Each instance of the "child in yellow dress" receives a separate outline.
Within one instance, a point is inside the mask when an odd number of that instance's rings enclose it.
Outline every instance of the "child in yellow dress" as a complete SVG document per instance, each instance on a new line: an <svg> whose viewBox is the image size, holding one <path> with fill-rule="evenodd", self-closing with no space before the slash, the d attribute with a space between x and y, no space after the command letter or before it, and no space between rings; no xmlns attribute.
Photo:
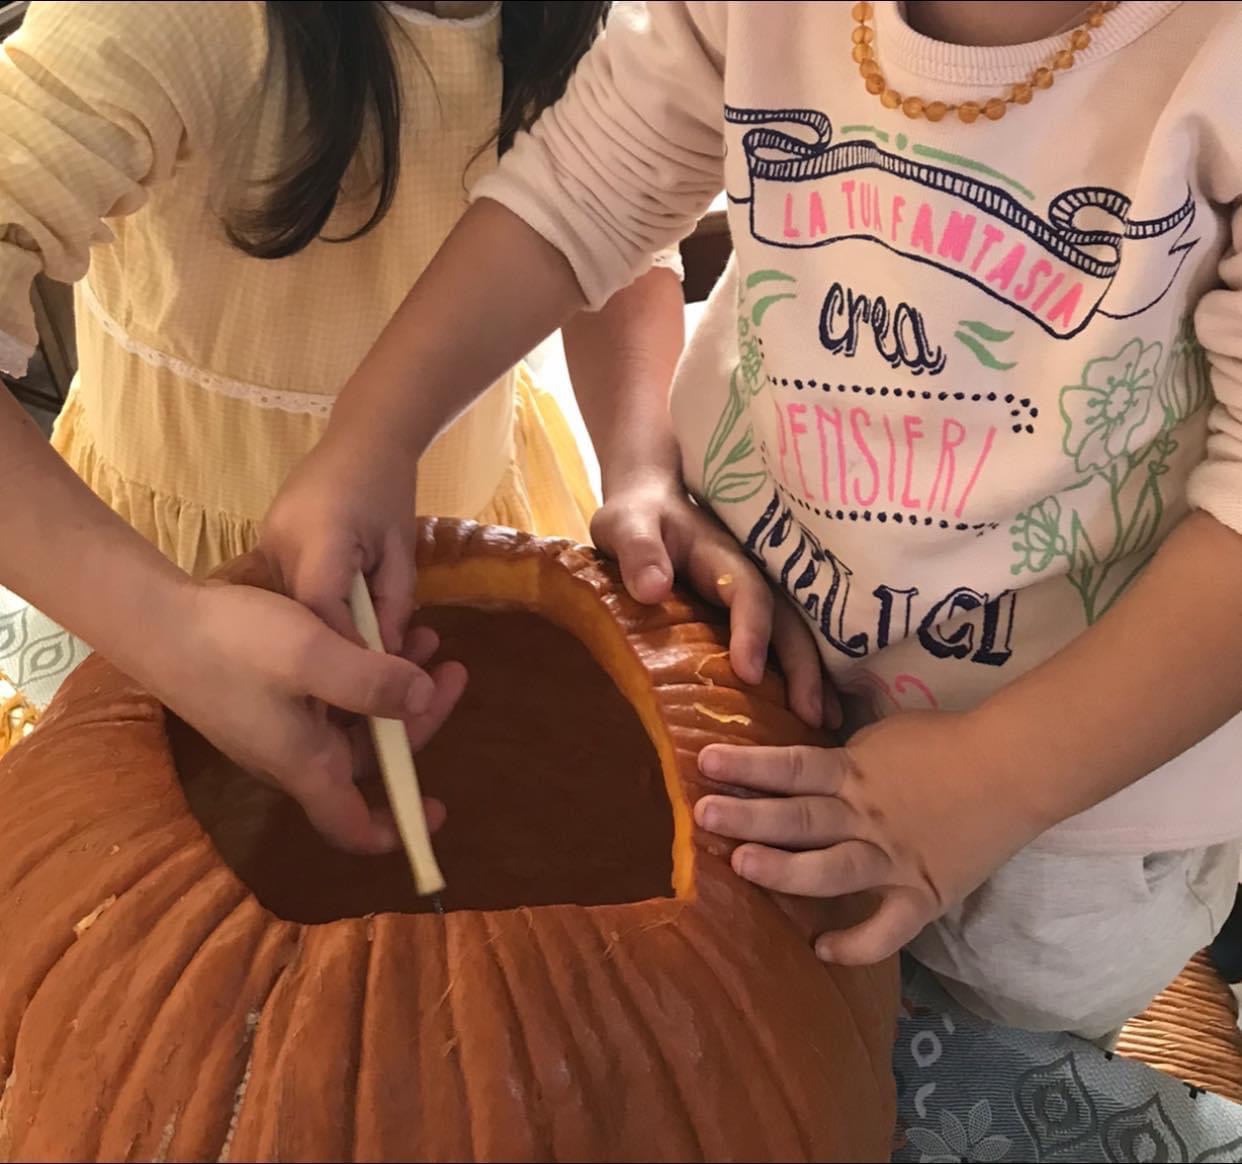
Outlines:
<svg viewBox="0 0 1242 1164"><path fill-rule="evenodd" d="M494 166L498 151L560 91L601 20L606 4L36 3L0 53L0 369L20 376L36 341L28 291L36 273L75 284L80 370L54 434L53 445L94 494L185 573L197 579L255 544L261 519L283 479L321 436L338 390L466 207L469 184ZM213 617L209 644L179 600L165 622L163 590L194 595L194 610L222 610L243 600L192 587L133 543L65 473L9 399L0 403L0 456L6 492L0 526L0 582L133 671L228 750L288 782L323 822L302 772L317 765L303 728L284 718L255 729L256 714L231 694L276 667L284 694L318 694L363 712L393 699L371 689L396 684L422 709L434 690L420 670L383 672L267 596L255 604L249 635ZM594 502L577 448L554 402L521 367L506 371L417 463L419 509L585 539ZM663 401L681 343L681 295L674 273L655 269L600 312L567 327L571 370L589 422L608 411L594 399L624 386ZM387 830L371 831L354 791L337 781L355 822L331 833L352 844L387 843ZM323 689L323 650L362 686ZM312 733L339 773L349 759L339 737ZM93 579L90 538L109 545ZM387 573L371 578L378 595L403 581Z"/></svg>

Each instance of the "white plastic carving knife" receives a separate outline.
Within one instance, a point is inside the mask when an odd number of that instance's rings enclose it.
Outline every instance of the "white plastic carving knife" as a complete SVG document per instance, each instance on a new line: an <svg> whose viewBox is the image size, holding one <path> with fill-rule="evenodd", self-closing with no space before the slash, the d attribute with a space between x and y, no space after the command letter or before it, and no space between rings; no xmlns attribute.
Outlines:
<svg viewBox="0 0 1242 1164"><path fill-rule="evenodd" d="M402 842L411 866L417 892L423 896L430 896L436 913L444 913L439 894L445 889L445 883L431 844L412 752L405 726L401 721L372 717L368 720L380 769ZM364 576L360 572L355 576L350 597L351 612L358 631L369 648L378 651L384 650L373 602Z"/></svg>

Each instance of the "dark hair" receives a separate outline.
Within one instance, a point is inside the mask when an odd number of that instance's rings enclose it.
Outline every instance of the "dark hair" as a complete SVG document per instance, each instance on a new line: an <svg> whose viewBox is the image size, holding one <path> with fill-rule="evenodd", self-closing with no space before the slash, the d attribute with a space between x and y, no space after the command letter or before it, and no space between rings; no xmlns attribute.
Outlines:
<svg viewBox="0 0 1242 1164"><path fill-rule="evenodd" d="M267 9L273 44L283 43L292 83L304 96L306 116L300 152L291 164L264 183L267 190L261 206L228 214L225 226L230 240L249 255L273 260L295 254L319 236L338 202L342 182L370 124L374 124L379 144L379 167L374 208L364 224L345 236L327 241L346 242L366 234L381 221L394 199L400 167L401 94L386 23L391 18L379 1L299 2L268 0ZM609 8L609 2L506 0L501 6L500 52L503 70L503 99L493 139L502 151L562 93L579 59L593 41Z"/></svg>

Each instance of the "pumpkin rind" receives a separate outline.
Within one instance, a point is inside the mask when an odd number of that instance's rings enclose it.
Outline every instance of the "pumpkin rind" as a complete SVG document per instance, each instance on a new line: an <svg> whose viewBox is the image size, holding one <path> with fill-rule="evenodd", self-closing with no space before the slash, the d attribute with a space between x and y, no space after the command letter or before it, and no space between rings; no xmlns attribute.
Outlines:
<svg viewBox="0 0 1242 1164"><path fill-rule="evenodd" d="M526 605L579 635L637 709L665 765L675 822L674 897L621 905L557 905L443 916L388 914L303 927L272 916L222 861L185 804L158 703L97 657L71 676L38 731L0 763L0 1155L5 1160L342 1160L888 1160L895 1102L889 1060L896 1013L896 965L854 970L820 965L810 948L813 934L859 916L860 903L789 902L740 881L728 866L729 845L695 827L689 809L707 786L697 772L697 753L711 741L788 745L813 739L785 708L779 679L745 689L727 667L726 634L717 616L681 598L651 609L629 600L612 569L578 546L458 522L424 521L417 550L420 601ZM254 557L232 567L233 580L271 584Z"/></svg>

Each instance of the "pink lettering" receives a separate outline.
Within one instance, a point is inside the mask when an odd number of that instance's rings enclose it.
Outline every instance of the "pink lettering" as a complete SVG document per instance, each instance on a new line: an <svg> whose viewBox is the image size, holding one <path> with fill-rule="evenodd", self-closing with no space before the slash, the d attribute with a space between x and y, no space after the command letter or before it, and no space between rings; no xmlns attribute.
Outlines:
<svg viewBox="0 0 1242 1164"><path fill-rule="evenodd" d="M1019 244L1012 247L1001 262L990 271L986 277L987 282L996 284L1002 290L1007 290L1018 271L1025 256L1025 247Z"/></svg>
<svg viewBox="0 0 1242 1164"><path fill-rule="evenodd" d="M787 404L792 447L799 474L799 478L804 497L809 500L814 497L806 482L798 437L805 434L809 431L799 418L807 411L807 406L799 402Z"/></svg>
<svg viewBox="0 0 1242 1164"><path fill-rule="evenodd" d="M830 494L828 483L829 460L826 437L826 426L832 427L836 436L836 462L838 470L838 497L841 504L846 502L846 483L843 430L843 420L840 410L835 408L830 412L817 405L815 409L821 452L821 477L825 503L829 500Z"/></svg>
<svg viewBox="0 0 1242 1164"><path fill-rule="evenodd" d="M906 466L905 477L901 501L903 505L909 508L918 508L921 503L917 497L913 497L910 492L915 460L914 441L925 439L922 430L922 421L920 417L907 415L903 417L902 425L905 437L906 449Z"/></svg>
<svg viewBox="0 0 1242 1164"><path fill-rule="evenodd" d="M942 511L948 508L956 466L955 450L964 443L967 429L959 422L950 418L945 418L942 424L941 443L938 465L926 508L930 511L937 507L937 493L943 491L943 501L939 504Z"/></svg>
<svg viewBox="0 0 1242 1164"><path fill-rule="evenodd" d="M842 182L841 189L846 198L847 220L849 230L855 229L854 203L853 195L855 188L855 183L851 180Z"/></svg>
<svg viewBox="0 0 1242 1164"><path fill-rule="evenodd" d="M870 493L865 497L860 489L858 481L854 481L853 491L857 503L863 506L869 506L874 503L879 491L880 483L878 464L861 430L860 424L870 428L871 420L864 409L855 408L850 411L850 425L855 444L866 461L870 471L872 484Z"/></svg>
<svg viewBox="0 0 1242 1164"><path fill-rule="evenodd" d="M808 232L810 239L828 234L825 211L820 193L812 190L809 201L809 217Z"/></svg>
<svg viewBox="0 0 1242 1164"><path fill-rule="evenodd" d="M887 483L887 499L890 504L895 500L895 477L896 455L896 445L889 419L886 415L883 419L883 424L889 448Z"/></svg>
<svg viewBox="0 0 1242 1164"><path fill-rule="evenodd" d="M897 240L897 230L903 219L902 211L906 203L905 199L899 195L894 195L892 199L890 214L891 229L890 240L895 243Z"/></svg>
<svg viewBox="0 0 1242 1164"><path fill-rule="evenodd" d="M911 246L922 249L927 255L933 254L935 243L933 233L932 212L929 204L923 203L917 212L916 221L911 234Z"/></svg>
<svg viewBox="0 0 1242 1164"><path fill-rule="evenodd" d="M1064 274L1058 274L1054 280L1050 283L1032 304L1032 310L1037 313L1040 311L1044 304L1064 280Z"/></svg>
<svg viewBox="0 0 1242 1164"><path fill-rule="evenodd" d="M963 515L969 497L978 479L983 466L990 453L997 429L993 426L988 429L980 454L971 476L958 502L954 515L959 518Z"/></svg>
<svg viewBox="0 0 1242 1164"><path fill-rule="evenodd" d="M881 204L879 187L872 187L873 199L873 214L874 226L877 233L882 233L884 228L883 221L881 215Z"/></svg>
<svg viewBox="0 0 1242 1164"><path fill-rule="evenodd" d="M974 215L965 215L953 210L942 234L938 248L939 255L959 263L964 262L966 250L973 235L976 219Z"/></svg>
<svg viewBox="0 0 1242 1164"><path fill-rule="evenodd" d="M1039 279L1045 278L1052 273L1053 268L1046 260L1040 259L1032 265L1025 282L1014 290L1013 297L1019 303L1024 302L1032 294Z"/></svg>
<svg viewBox="0 0 1242 1164"><path fill-rule="evenodd" d="M788 439L786 431L784 410L778 401L775 409L777 418L778 440L778 450L779 454L778 463L782 480L786 482L789 480L786 462L788 451Z"/></svg>
<svg viewBox="0 0 1242 1164"><path fill-rule="evenodd" d="M800 237L800 232L794 224L794 202L792 193L787 193L784 202L784 224L783 233L785 238L792 239Z"/></svg>
<svg viewBox="0 0 1242 1164"><path fill-rule="evenodd" d="M983 230L983 241L973 260L970 268L972 272L977 272L984 258L993 245L1003 240L1004 234L988 224Z"/></svg>
<svg viewBox="0 0 1242 1164"><path fill-rule="evenodd" d="M1074 319L1074 315L1079 305L1083 291L1083 284L1079 282L1073 285L1048 313L1047 319L1050 324L1054 324L1061 320L1067 328L1072 326Z"/></svg>

